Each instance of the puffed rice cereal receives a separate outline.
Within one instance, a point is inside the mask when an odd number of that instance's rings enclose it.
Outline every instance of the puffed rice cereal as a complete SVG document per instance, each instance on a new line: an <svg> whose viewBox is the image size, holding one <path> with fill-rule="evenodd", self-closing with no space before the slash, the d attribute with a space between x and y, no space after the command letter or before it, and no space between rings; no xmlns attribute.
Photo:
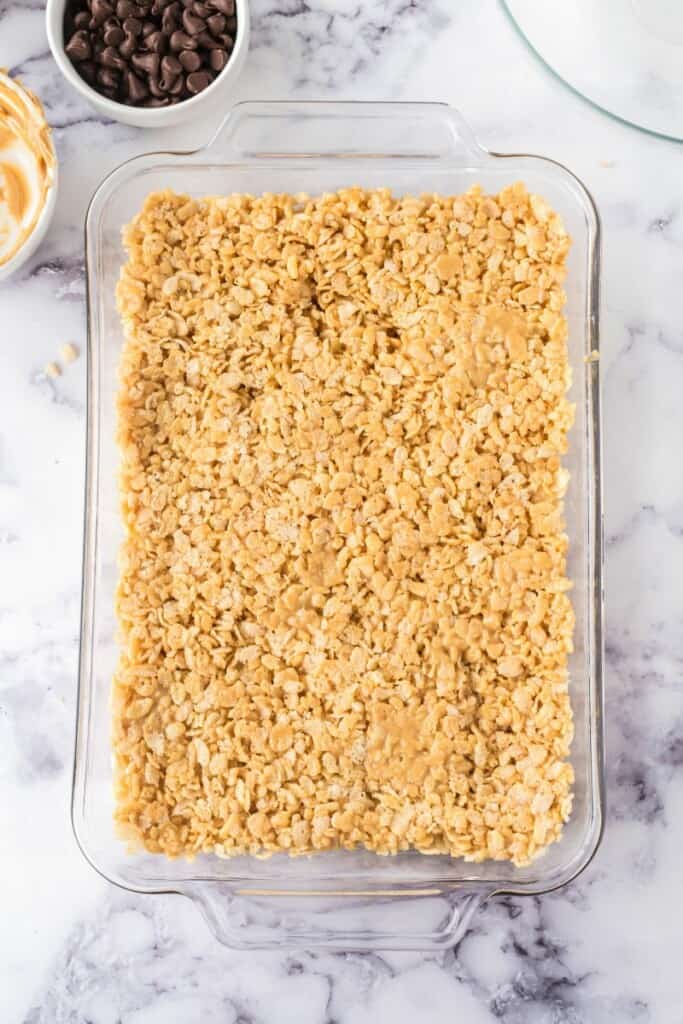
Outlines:
<svg viewBox="0 0 683 1024"><path fill-rule="evenodd" d="M128 254L116 295L125 331L118 404L124 531L117 602L122 647L114 684L116 821L132 844L168 855L306 852L361 846L385 855L410 848L478 861L492 857L524 865L558 837L571 809L572 770L568 761L572 727L566 672L573 631L562 508L568 475L561 464L571 420L563 283L569 240L560 219L543 200L517 183L493 197L476 188L461 196L392 196L389 191L350 188L312 198L303 195L217 196L199 200L169 192L153 193L123 235Z"/></svg>

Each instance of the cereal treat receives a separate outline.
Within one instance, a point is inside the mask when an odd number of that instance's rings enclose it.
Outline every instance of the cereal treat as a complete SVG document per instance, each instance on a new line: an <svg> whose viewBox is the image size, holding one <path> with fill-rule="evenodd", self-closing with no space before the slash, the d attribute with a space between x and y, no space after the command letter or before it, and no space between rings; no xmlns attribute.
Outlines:
<svg viewBox="0 0 683 1024"><path fill-rule="evenodd" d="M122 509L125 528L117 600L122 652L113 686L117 823L133 844L168 855L309 852L361 846L385 855L408 849L525 864L558 837L571 809L572 772L568 759L572 728L566 669L573 633L562 506L568 475L560 464L572 419L562 286L569 240L561 221L542 199L516 184L491 197L476 187L463 196L394 196L388 191L351 188L313 198L301 195L219 196L197 200L170 192L152 194L123 234L128 255L117 292L125 333L118 400Z"/></svg>

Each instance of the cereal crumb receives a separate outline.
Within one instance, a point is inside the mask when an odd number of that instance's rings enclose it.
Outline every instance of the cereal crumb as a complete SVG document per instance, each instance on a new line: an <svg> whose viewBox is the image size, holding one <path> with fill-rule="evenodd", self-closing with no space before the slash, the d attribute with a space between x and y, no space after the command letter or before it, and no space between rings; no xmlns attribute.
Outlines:
<svg viewBox="0 0 683 1024"><path fill-rule="evenodd" d="M60 354L65 363L72 363L79 357L79 348L70 342L65 344L61 347Z"/></svg>
<svg viewBox="0 0 683 1024"><path fill-rule="evenodd" d="M44 370L45 375L49 378L53 379L57 378L61 375L62 371L60 365L53 361L46 363Z"/></svg>
<svg viewBox="0 0 683 1024"><path fill-rule="evenodd" d="M592 350L588 355L584 357L584 361L586 364L598 362L600 358L600 354L598 350Z"/></svg>
<svg viewBox="0 0 683 1024"><path fill-rule="evenodd" d="M568 759L572 727L566 672L573 631L562 504L567 475L561 465L571 421L563 283L569 238L550 205L517 183L490 197L476 187L464 195L393 196L389 191L351 188L319 196L235 195L196 199L168 192L152 194L123 234L128 256L116 294L125 332L118 403L122 509L125 531L116 604L123 643L114 683L115 816L122 833L150 851L172 856L258 854L364 847L385 855L409 849L479 861L490 857L526 864L559 836L570 811L573 776Z"/></svg>

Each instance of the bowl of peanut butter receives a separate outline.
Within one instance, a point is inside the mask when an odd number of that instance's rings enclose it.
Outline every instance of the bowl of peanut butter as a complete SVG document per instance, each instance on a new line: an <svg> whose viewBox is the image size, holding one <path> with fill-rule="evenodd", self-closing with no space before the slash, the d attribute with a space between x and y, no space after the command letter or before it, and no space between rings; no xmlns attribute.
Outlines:
<svg viewBox="0 0 683 1024"><path fill-rule="evenodd" d="M23 264L35 250L47 231L55 205L57 186L57 161L50 130L42 105L35 95L0 68L0 282L6 278Z"/></svg>

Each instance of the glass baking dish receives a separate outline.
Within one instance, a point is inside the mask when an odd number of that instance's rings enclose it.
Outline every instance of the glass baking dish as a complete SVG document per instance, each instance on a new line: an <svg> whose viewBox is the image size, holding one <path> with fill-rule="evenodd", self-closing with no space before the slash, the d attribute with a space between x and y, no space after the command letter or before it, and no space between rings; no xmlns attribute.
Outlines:
<svg viewBox="0 0 683 1024"><path fill-rule="evenodd" d="M86 224L89 335L87 474L78 714L72 813L78 843L94 867L112 882L137 892L179 892L197 901L219 940L240 947L437 948L456 943L475 909L497 893L538 894L568 883L588 864L599 843L603 821L602 712L602 543L600 449L599 362L586 358L598 349L599 221L594 205L584 186L562 165L536 156L492 154L478 145L459 113L441 104L291 103L240 103L227 117L209 144L191 153L153 153L126 162L106 178L91 201ZM118 512L115 398L122 335L113 292L124 256L120 233L150 191L168 188L198 196L212 193L280 191L318 193L346 186L389 187L396 193L460 193L476 183L493 192L519 178L560 212L573 239L567 283L570 355L576 413L566 464L571 474L566 510L576 623L575 650L570 661L570 687L576 730L571 754L576 777L573 813L561 840L527 868L491 861L477 866L447 857L406 853L386 858L363 851L323 852L310 857L233 858L203 856L192 862L143 853L130 854L114 833L110 733L110 684L117 656L114 600L121 529Z"/></svg>

